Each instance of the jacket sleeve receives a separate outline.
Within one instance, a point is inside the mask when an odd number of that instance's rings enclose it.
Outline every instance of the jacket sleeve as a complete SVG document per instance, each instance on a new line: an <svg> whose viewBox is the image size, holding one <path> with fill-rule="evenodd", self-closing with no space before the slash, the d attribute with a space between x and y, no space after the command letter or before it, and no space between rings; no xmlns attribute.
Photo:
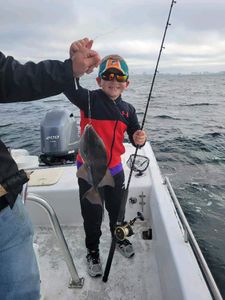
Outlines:
<svg viewBox="0 0 225 300"><path fill-rule="evenodd" d="M90 100L92 92L93 91L89 91L89 90L82 87L79 82L79 78L77 78L72 86L70 86L68 85L66 90L64 92L65 96L69 99L69 101L76 105L78 108L86 112L88 111L88 103L91 99Z"/></svg>
<svg viewBox="0 0 225 300"><path fill-rule="evenodd" d="M17 61L11 56L5 57L1 51L0 53L0 103L9 102L19 102L35 100L55 95L63 92L68 85L72 86L74 82L72 68L72 63L70 59L61 62L56 60L49 60L38 62L40 63L29 62L22 64Z"/></svg>
<svg viewBox="0 0 225 300"><path fill-rule="evenodd" d="M131 105L130 106L130 111L129 124L127 130L127 134L128 132L129 139L132 144L132 145L136 147L135 142L134 144L133 136L134 132L140 129L140 124L139 124L135 108Z"/></svg>

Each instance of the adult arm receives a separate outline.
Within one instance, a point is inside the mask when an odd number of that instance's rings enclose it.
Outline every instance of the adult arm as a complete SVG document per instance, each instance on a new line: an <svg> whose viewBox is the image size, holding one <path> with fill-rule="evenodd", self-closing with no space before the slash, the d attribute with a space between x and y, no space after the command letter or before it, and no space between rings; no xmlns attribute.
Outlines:
<svg viewBox="0 0 225 300"><path fill-rule="evenodd" d="M28 62L24 65L20 63L11 56L6 57L1 51L0 54L0 103L24 101L30 101L55 95L64 91L66 86L73 86L73 76L72 63L71 58L62 62L55 60L48 60L37 63L32 62Z"/></svg>

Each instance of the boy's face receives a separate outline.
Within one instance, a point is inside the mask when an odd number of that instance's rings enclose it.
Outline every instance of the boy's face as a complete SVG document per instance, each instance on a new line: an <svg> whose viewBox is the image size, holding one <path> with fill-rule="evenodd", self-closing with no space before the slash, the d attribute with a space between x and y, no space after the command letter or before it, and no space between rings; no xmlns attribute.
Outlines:
<svg viewBox="0 0 225 300"><path fill-rule="evenodd" d="M128 86L129 85L129 81L123 82L119 82L116 80L116 76L112 79L114 80L105 80L99 77L96 78L96 80L98 84L102 89L112 100L116 100Z"/></svg>

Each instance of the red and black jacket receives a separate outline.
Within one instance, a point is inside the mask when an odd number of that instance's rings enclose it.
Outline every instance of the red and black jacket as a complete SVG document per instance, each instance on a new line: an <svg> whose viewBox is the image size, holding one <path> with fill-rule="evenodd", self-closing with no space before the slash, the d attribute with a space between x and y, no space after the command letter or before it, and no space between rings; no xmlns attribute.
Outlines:
<svg viewBox="0 0 225 300"><path fill-rule="evenodd" d="M81 135L82 135L85 125L91 122L91 123L98 134L104 142L108 157L108 166L111 170L121 164L121 155L126 151L123 144L124 138L124 133L127 132L127 133L132 144L133 144L133 133L140 128L135 109L132 105L122 100L121 95L114 101L107 96L101 89L90 91L80 86L78 82L78 88L74 88L73 90L68 90L64 93L72 103L79 107L81 119L80 122ZM78 153L78 163L82 163L81 157Z"/></svg>

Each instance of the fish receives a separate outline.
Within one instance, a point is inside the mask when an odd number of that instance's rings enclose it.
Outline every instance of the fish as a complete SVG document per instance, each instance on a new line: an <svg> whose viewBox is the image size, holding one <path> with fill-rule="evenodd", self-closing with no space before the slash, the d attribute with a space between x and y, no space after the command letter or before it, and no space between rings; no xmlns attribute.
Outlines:
<svg viewBox="0 0 225 300"><path fill-rule="evenodd" d="M82 158L84 162L77 172L77 177L83 179L88 182L92 187L83 195L82 199L86 198L93 204L97 204L102 205L102 200L97 188L108 185L114 187L115 185L113 177L110 172L108 168L108 161L106 149L103 141L97 133L91 124L87 124L85 127L79 143L79 151Z"/></svg>

